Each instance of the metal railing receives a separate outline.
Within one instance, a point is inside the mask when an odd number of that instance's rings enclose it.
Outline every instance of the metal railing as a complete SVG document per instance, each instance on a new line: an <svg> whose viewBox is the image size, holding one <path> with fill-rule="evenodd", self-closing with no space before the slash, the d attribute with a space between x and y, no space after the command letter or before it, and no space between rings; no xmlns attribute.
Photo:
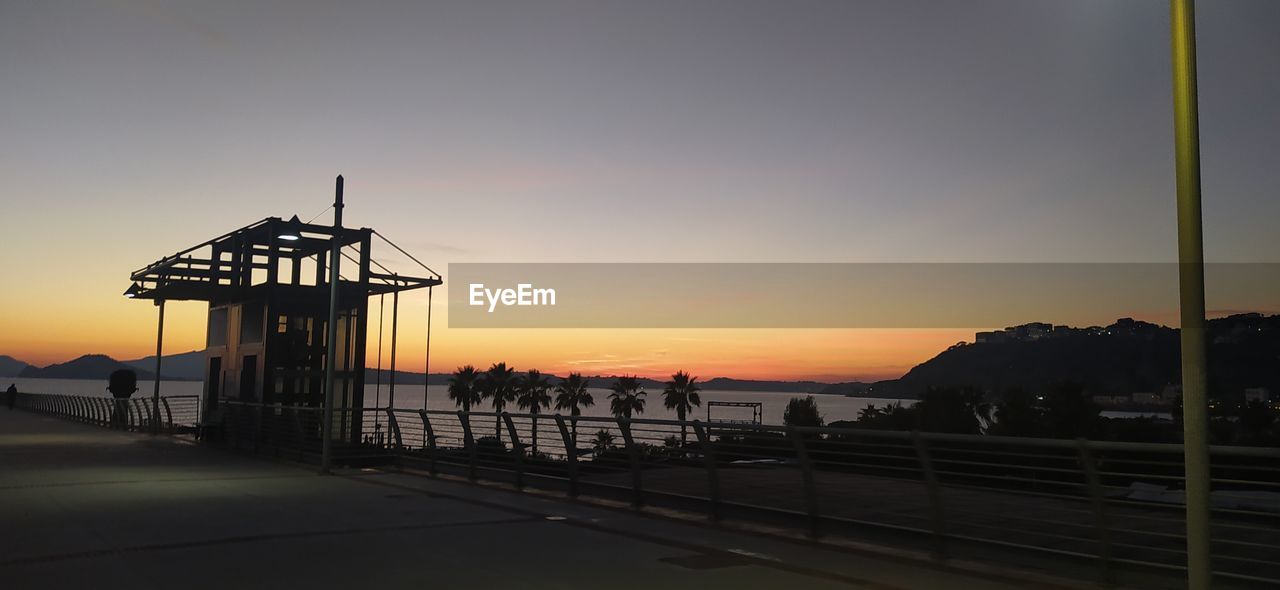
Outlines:
<svg viewBox="0 0 1280 590"><path fill-rule="evenodd" d="M873 528L886 538L926 544L937 557L984 557L994 548L1091 562L1100 581L1117 581L1122 571L1185 571L1182 445L940 434L936 433L709 423L690 421L386 409L368 414L380 418L384 447L397 451L403 463L457 475L629 502L635 507L656 506L702 510L712 520L737 519L804 527L809 535L863 536ZM1213 447L1213 530L1215 574L1223 581L1280 584L1280 448Z"/></svg>
<svg viewBox="0 0 1280 590"><path fill-rule="evenodd" d="M1048 557L1090 562L1099 581L1112 582L1135 572L1179 572L1185 568L1182 445L939 434L933 433L548 415L372 408L335 410L335 461L355 465L363 461L388 461L443 474L647 506L701 511L712 520L730 519L803 528L808 535L865 538L927 547L936 557L990 558L992 549L1033 560ZM1215 575L1219 582L1280 584L1280 448L1212 447L1212 537ZM203 421L217 428L207 439L230 448L306 461L319 460L322 412L318 408L227 402ZM20 395L20 407L96 424L147 430L147 399L113 404L110 398ZM184 432L175 416L163 416L169 432ZM170 411L182 402L170 397Z"/></svg>
<svg viewBox="0 0 1280 590"><path fill-rule="evenodd" d="M121 399L98 396L89 396L18 393L15 402L15 407L38 413L53 415L75 421L117 429L143 431L151 429L157 419L150 399L137 398ZM161 424L166 431L173 431L173 422L165 416L165 405L161 404Z"/></svg>

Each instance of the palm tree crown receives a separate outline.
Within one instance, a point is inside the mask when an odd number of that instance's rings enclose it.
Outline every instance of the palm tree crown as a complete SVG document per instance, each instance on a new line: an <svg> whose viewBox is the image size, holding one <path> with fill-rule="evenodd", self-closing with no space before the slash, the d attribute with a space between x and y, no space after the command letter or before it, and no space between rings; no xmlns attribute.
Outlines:
<svg viewBox="0 0 1280 590"><path fill-rule="evenodd" d="M679 371L673 375L671 380L667 382L662 394L665 408L675 410L680 420L684 420L689 411L695 406L700 406L701 401L699 395L700 387L697 382L697 377L691 377L687 372Z"/></svg>
<svg viewBox="0 0 1280 590"><path fill-rule="evenodd" d="M555 410L569 410L571 417L581 416L581 408L594 406L594 398L588 390L589 386L589 380L583 378L580 373L570 373L567 378L563 378L555 388L556 395L555 400ZM576 442L576 432L577 420L571 420L572 440Z"/></svg>
<svg viewBox="0 0 1280 590"><path fill-rule="evenodd" d="M519 379L516 388L518 392L516 402L519 408L528 410L531 414L539 414L542 409L549 408L552 400L549 392L551 387L549 381L538 370L534 369L527 372L525 376Z"/></svg>
<svg viewBox="0 0 1280 590"><path fill-rule="evenodd" d="M504 410L507 404L515 400L516 395L514 369L507 366L505 362L499 362L492 365L480 378L481 392L482 397L489 400L495 412L500 412Z"/></svg>
<svg viewBox="0 0 1280 590"><path fill-rule="evenodd" d="M610 411L616 417L630 418L644 412L646 395L636 376L622 376L617 378L611 387L610 400Z"/></svg>
<svg viewBox="0 0 1280 590"><path fill-rule="evenodd" d="M594 405L593 395L588 391L589 385L589 380L583 378L580 373L571 373L565 378L561 379L560 383L555 388L555 410L569 410L571 416L581 416L581 408L589 407Z"/></svg>
<svg viewBox="0 0 1280 590"><path fill-rule="evenodd" d="M678 371L666 385L662 394L665 408L675 410L678 418L681 422L685 421L690 410L695 406L700 406L699 386L697 382L697 377L691 377L686 371ZM687 440L687 425L681 423L681 437L680 442L682 447Z"/></svg>
<svg viewBox="0 0 1280 590"><path fill-rule="evenodd" d="M455 370L449 381L448 388L448 397L459 407L464 411L469 412L473 404L478 404L481 400L480 391L476 384L479 374L475 367L471 365L466 365Z"/></svg>
<svg viewBox="0 0 1280 590"><path fill-rule="evenodd" d="M507 366L505 362L499 362L492 365L484 374L480 382L483 397L489 400L495 412L501 413L505 408L507 404L515 400L516 394L514 369ZM495 436L501 442L502 419L495 419Z"/></svg>
<svg viewBox="0 0 1280 590"><path fill-rule="evenodd" d="M518 380L517 386L518 394L516 401L518 407L528 410L533 416L531 423L532 450L534 455L538 455L538 421L537 416L541 410L550 406L551 402L549 391L551 386L547 379L538 370L534 369L528 371L526 375Z"/></svg>

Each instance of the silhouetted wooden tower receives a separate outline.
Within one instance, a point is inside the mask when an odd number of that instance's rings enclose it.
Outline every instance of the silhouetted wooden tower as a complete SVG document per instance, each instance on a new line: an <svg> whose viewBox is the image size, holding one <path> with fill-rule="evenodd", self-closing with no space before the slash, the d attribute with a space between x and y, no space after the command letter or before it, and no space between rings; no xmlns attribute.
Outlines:
<svg viewBox="0 0 1280 590"><path fill-rule="evenodd" d="M413 277L394 274L372 258L373 237L381 235L369 228L346 228L303 223L295 216L287 221L275 217L264 219L169 256L133 273L127 296L157 301L192 300L209 302L203 404L208 416L225 400L316 407L323 406L330 293L329 272L335 239L342 259L342 276L338 282L334 384L334 407L337 412L333 440L359 441L363 397L368 297L441 285L441 276Z"/></svg>

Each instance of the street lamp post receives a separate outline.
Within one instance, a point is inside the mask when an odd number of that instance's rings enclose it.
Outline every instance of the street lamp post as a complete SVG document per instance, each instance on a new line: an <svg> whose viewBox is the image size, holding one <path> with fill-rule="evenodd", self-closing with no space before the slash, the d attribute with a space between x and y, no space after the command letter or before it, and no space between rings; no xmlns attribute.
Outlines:
<svg viewBox="0 0 1280 590"><path fill-rule="evenodd" d="M160 434L160 387L162 360L162 349L165 313L165 299L159 299L155 302L158 309L158 320L157 329L156 352L153 387L152 408L152 434Z"/></svg>
<svg viewBox="0 0 1280 590"><path fill-rule="evenodd" d="M1209 509L1210 480L1209 469L1205 332L1204 270L1201 208L1194 0L1170 0L1174 113L1181 331L1181 360L1183 396L1186 531L1188 582L1189 590L1207 590L1211 584Z"/></svg>
<svg viewBox="0 0 1280 590"><path fill-rule="evenodd" d="M333 420L335 397L335 370L337 343L337 326L340 258L343 203L343 178L340 174L336 179L334 210L334 231L331 238L329 283L330 289L329 316L327 326L328 335L325 356L325 395L322 422L322 457L321 474L328 474L331 467Z"/></svg>

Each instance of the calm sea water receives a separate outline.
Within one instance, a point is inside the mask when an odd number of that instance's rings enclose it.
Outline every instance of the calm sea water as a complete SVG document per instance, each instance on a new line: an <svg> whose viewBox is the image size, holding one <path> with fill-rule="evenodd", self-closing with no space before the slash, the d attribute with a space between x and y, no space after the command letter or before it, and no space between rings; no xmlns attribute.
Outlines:
<svg viewBox="0 0 1280 590"><path fill-rule="evenodd" d="M786 404L792 397L803 397L803 394L779 392L757 392L712 390L699 393L704 406L696 409L690 418L707 419L706 401L761 402L764 424L781 424ZM106 392L107 380L40 379L0 378L0 390L14 382L22 392L79 395L110 395ZM855 420L860 410L870 405L883 405L894 400L847 397L839 395L813 395L826 422L841 420ZM424 390L422 385L397 385L395 392L394 406L398 408L417 409L423 407ZM161 395L200 395L203 386L201 382L183 381L160 381ZM448 398L445 385L432 385L426 393L428 400L428 410L452 410L457 409ZM647 403L644 418L675 419L675 413L663 407L660 392L652 391L647 394ZM608 417L608 389L591 388L596 404L584 410L583 415ZM372 385L366 385L365 406L388 406L390 392L385 384L379 389ZM718 419L751 419L750 408L733 408L715 407L711 417ZM139 380L137 396L149 396L153 390L153 382ZM487 405L477 409L490 410ZM903 400L904 406L913 400Z"/></svg>

